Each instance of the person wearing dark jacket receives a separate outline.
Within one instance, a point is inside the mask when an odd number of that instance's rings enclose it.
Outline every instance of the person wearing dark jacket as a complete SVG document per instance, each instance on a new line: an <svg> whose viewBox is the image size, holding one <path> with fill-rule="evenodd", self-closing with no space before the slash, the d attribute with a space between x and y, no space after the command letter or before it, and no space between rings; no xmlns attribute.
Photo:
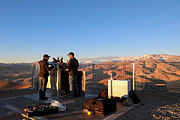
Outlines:
<svg viewBox="0 0 180 120"><path fill-rule="evenodd" d="M53 66L49 67L48 61L50 56L46 54L43 56L43 61L42 59L39 63L40 67L39 78L39 100L46 100L49 98L45 97L46 88L48 80L49 72L52 68L53 70Z"/></svg>
<svg viewBox="0 0 180 120"><path fill-rule="evenodd" d="M71 51L68 55L70 60L68 61L67 65L63 65L63 64L59 62L57 63L66 69L68 69L69 79L70 93L71 97L79 96L78 88L77 83L77 77L79 64L77 59L74 57L74 53L72 52Z"/></svg>
<svg viewBox="0 0 180 120"><path fill-rule="evenodd" d="M55 96L57 91L57 86L56 88L57 80L57 64L55 64L56 62L55 58L53 58L53 63L54 67L52 70L51 68L50 75L51 89L53 92L53 94L51 95Z"/></svg>

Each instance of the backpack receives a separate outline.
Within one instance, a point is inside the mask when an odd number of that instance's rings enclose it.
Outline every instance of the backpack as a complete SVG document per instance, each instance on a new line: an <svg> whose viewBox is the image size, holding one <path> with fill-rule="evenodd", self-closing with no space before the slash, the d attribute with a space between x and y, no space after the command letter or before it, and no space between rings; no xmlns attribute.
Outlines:
<svg viewBox="0 0 180 120"><path fill-rule="evenodd" d="M141 101L137 95L134 90L130 90L129 95L130 99L131 98L133 102L133 104L138 104L139 102L142 106L143 104L142 105Z"/></svg>
<svg viewBox="0 0 180 120"><path fill-rule="evenodd" d="M98 98L108 98L108 89L105 89L102 91L101 92L98 96Z"/></svg>
<svg viewBox="0 0 180 120"><path fill-rule="evenodd" d="M123 103L124 106L132 106L133 105L133 101L129 96Z"/></svg>

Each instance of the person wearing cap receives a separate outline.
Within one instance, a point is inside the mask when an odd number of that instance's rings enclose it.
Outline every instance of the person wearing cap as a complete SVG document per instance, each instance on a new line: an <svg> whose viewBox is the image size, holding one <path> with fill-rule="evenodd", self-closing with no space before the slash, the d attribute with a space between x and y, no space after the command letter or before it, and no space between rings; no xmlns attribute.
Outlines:
<svg viewBox="0 0 180 120"><path fill-rule="evenodd" d="M53 95L56 95L57 87L56 88L57 80L57 65L55 64L57 61L54 57L53 59L53 64L54 68L50 70L50 76L51 88L53 91Z"/></svg>
<svg viewBox="0 0 180 120"><path fill-rule="evenodd" d="M63 65L62 63L58 62L59 66L60 65L66 69L68 69L69 78L69 82L70 92L71 97L74 97L79 96L78 88L77 83L77 77L79 64L77 59L74 57L74 54L75 53L71 52L67 55L69 56L69 60L67 64L68 65Z"/></svg>
<svg viewBox="0 0 180 120"><path fill-rule="evenodd" d="M53 66L49 67L49 65L48 61L50 57L48 54L44 54L43 57L43 61L42 59L39 63L40 67L39 78L39 100L46 100L49 98L45 97L46 88L48 80L49 72L52 68L53 70Z"/></svg>

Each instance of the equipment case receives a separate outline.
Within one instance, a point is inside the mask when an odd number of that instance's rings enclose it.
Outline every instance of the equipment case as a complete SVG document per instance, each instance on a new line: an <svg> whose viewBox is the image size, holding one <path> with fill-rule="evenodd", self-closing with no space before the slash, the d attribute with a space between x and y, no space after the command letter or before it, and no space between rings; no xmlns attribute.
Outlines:
<svg viewBox="0 0 180 120"><path fill-rule="evenodd" d="M88 100L84 102L83 106L83 110L84 109L92 110L95 114L96 115L104 116L112 112L116 111L117 107L116 106L117 104L115 103L117 102L111 99L98 98L94 98L89 100Z"/></svg>

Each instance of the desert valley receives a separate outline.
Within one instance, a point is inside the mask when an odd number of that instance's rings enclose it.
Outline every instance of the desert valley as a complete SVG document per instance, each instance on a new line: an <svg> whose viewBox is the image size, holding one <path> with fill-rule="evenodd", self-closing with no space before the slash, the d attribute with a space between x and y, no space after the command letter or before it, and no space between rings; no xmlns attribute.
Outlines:
<svg viewBox="0 0 180 120"><path fill-rule="evenodd" d="M156 86L162 86L171 91L180 91L180 56L175 55L157 54L155 55L149 55L134 57L123 57L117 58L110 60L105 60L95 61L94 68L94 80L93 77L93 70L92 62L94 61L87 61L89 59L85 59L86 61L82 61L82 59L80 60L81 64L79 70L83 70L86 71L86 79L87 87L91 88L94 84L97 88L103 88L107 86L107 82L110 78L112 73L113 79L130 80L132 80L133 76L133 65L131 64L135 63L135 72L136 88L141 90L142 89L155 89ZM27 64L23 63L25 64L0 64L0 71L1 69L0 78L0 90L11 89L22 89L31 87L31 64Z"/></svg>

